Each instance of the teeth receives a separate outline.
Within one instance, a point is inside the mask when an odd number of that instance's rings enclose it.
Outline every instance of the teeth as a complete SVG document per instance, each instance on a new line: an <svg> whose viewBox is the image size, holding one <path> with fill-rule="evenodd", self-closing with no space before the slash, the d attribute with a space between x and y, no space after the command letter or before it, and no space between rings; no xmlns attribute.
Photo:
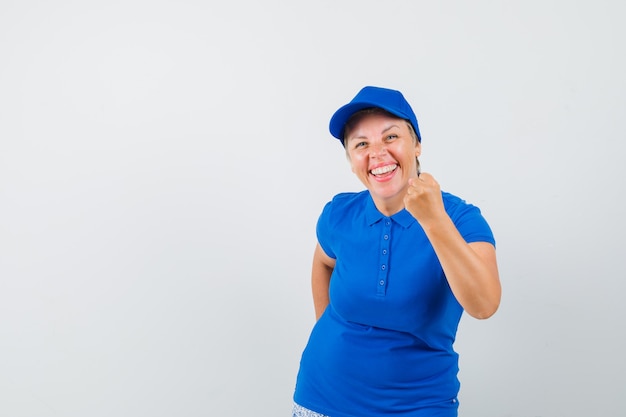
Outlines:
<svg viewBox="0 0 626 417"><path fill-rule="evenodd" d="M396 169L397 168L397 164L392 164L394 165L388 165L371 170L372 175L382 175L390 172Z"/></svg>

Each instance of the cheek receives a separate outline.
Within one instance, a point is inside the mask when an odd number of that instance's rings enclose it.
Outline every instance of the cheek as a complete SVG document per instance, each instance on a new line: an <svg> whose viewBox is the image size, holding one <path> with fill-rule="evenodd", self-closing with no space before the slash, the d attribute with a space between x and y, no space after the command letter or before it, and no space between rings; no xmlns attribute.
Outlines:
<svg viewBox="0 0 626 417"><path fill-rule="evenodd" d="M355 170L353 161L349 154L349 153L346 152L346 159L347 161L350 166L352 172L356 171Z"/></svg>
<svg viewBox="0 0 626 417"><path fill-rule="evenodd" d="M347 154L347 158L348 162L350 165L351 170L353 173L357 173L359 169L362 165L362 159L361 157L360 159L358 155L353 155Z"/></svg>

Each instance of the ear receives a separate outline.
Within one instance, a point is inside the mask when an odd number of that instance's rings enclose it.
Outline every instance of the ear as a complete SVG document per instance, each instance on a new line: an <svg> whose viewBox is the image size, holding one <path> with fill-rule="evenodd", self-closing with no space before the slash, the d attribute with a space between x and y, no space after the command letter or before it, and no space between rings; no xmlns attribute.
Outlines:
<svg viewBox="0 0 626 417"><path fill-rule="evenodd" d="M421 143L419 141L415 141L415 156L418 157L421 155Z"/></svg>

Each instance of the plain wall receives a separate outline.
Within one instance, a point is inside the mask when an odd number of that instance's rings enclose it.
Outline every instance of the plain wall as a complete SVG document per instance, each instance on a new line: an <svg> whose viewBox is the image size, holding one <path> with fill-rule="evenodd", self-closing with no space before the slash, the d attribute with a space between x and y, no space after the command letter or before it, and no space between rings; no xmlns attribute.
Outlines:
<svg viewBox="0 0 626 417"><path fill-rule="evenodd" d="M415 108L423 136L422 166L447 190L479 206L495 232L504 292L500 311L486 322L463 317L456 346L460 354L461 417L577 417L626 415L623 397L626 343L623 336L625 277L624 223L626 79L624 3L616 0L446 1L203 1L0 1L0 417L176 416L289 416L298 360L314 321L309 282L315 223L324 203L337 192L363 189L350 171L340 144L327 133L329 116L366 84L400 89Z"/></svg>

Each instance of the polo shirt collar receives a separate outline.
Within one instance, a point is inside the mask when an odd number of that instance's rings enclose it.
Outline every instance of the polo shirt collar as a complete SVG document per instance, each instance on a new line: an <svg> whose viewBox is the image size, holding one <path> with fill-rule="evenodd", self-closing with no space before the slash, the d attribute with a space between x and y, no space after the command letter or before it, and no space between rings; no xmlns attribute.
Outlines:
<svg viewBox="0 0 626 417"><path fill-rule="evenodd" d="M377 209L371 196L368 191L368 197L366 203L365 209L365 213L367 224L371 226L386 217ZM415 219L405 208L399 212L389 217L404 228L407 228L417 221Z"/></svg>

